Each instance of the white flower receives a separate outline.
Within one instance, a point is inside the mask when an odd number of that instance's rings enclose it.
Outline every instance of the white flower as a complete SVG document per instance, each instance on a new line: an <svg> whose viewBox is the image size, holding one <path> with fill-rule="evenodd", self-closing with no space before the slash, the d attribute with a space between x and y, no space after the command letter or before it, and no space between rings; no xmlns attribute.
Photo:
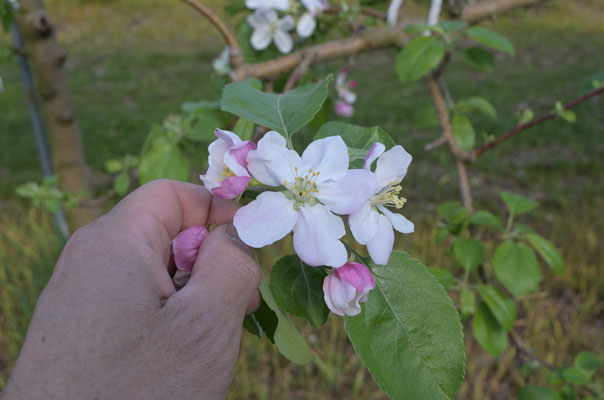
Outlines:
<svg viewBox="0 0 604 400"><path fill-rule="evenodd" d="M230 47L226 46L223 51L218 58L214 59L212 63L213 68L216 73L221 76L229 74L231 70L230 65Z"/></svg>
<svg viewBox="0 0 604 400"><path fill-rule="evenodd" d="M336 90L339 98L349 104L354 104L357 99L357 95L351 90L356 88L357 84L356 80L347 80L348 73L348 69L344 68L336 75Z"/></svg>
<svg viewBox="0 0 604 400"><path fill-rule="evenodd" d="M281 11L285 11L289 9L290 5L289 0L246 0L245 4L247 8L255 10L258 9L266 10L271 9L276 9Z"/></svg>
<svg viewBox="0 0 604 400"><path fill-rule="evenodd" d="M293 40L288 32L292 30L295 24L292 16L288 15L279 20L277 13L273 9L265 10L259 9L253 14L248 15L247 21L254 29L251 39L252 47L257 50L261 50L265 49L270 45L271 41L274 41L278 49L285 54L290 52L293 47Z"/></svg>
<svg viewBox="0 0 604 400"><path fill-rule="evenodd" d="M328 8L329 5L327 0L302 0L302 2L308 11L302 15L297 24L296 29L299 36L305 38L310 36L314 31L317 25L315 17L323 11Z"/></svg>
<svg viewBox="0 0 604 400"><path fill-rule="evenodd" d="M255 179L269 186L282 186L286 189L278 192L270 191L261 193L254 201L237 211L233 222L241 239L251 247L259 248L270 244L282 238L293 230L293 246L298 255L307 265L339 267L347 261L346 247L338 240L346 233L343 220L332 213L351 214L370 198L377 188L377 182L372 172L360 169L348 170L349 157L347 148L340 136L334 136L314 141L306 149L301 158L295 151L287 149L285 138L275 131L270 131L259 141L257 149L248 153L248 169Z"/></svg>
<svg viewBox="0 0 604 400"><path fill-rule="evenodd" d="M412 156L404 150L402 146L396 146L384 153L385 147L382 143L375 143L368 153L363 166L366 170L370 170L372 163L378 158L375 173L378 183L378 188L375 194L354 213L349 216L349 222L352 234L359 243L367 246L370 255L375 263L383 265L387 264L394 242L394 235L393 228L402 233L412 233L414 229L414 224L400 214L392 212L385 207L402 208L406 200L398 196L401 190L400 183L405 176L409 165L412 160Z"/></svg>

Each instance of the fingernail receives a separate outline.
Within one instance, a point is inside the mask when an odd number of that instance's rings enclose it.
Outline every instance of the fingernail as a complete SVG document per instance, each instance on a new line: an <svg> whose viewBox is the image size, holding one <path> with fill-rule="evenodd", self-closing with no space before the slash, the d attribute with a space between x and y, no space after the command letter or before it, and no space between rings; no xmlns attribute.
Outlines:
<svg viewBox="0 0 604 400"><path fill-rule="evenodd" d="M240 238L236 229L233 224L227 224L225 231L225 234L234 242L243 249L251 256L253 256L254 252L254 250L250 247L245 244Z"/></svg>

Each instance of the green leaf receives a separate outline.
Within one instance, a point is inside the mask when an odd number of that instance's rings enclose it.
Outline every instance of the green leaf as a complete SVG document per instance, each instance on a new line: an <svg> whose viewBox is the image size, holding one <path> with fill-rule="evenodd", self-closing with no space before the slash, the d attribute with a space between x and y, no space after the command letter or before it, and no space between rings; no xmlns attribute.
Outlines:
<svg viewBox="0 0 604 400"><path fill-rule="evenodd" d="M168 141L166 138L160 137L154 141L147 153L142 155L138 171L140 183L143 184L156 179L172 179L176 180L187 181L189 177L189 162L176 144Z"/></svg>
<svg viewBox="0 0 604 400"><path fill-rule="evenodd" d="M483 349L484 349L493 357L497 357L504 351L507 346L507 334L504 328L498 322L484 302L480 302L474 316L472 328L474 336Z"/></svg>
<svg viewBox="0 0 604 400"><path fill-rule="evenodd" d="M590 372L580 368L574 367L567 367L562 370L562 377L566 382L578 385L586 385L590 383L592 376Z"/></svg>
<svg viewBox="0 0 604 400"><path fill-rule="evenodd" d="M436 25L432 25L425 23L411 23L405 27L404 32L408 34L412 34L421 33L427 31L432 31L437 33L441 35L445 35L445 30L440 26Z"/></svg>
<svg viewBox="0 0 604 400"><path fill-rule="evenodd" d="M207 101L204 100L196 102L186 102L182 103L180 107L183 112L192 113L201 109L209 109L218 110L220 106L219 101Z"/></svg>
<svg viewBox="0 0 604 400"><path fill-rule="evenodd" d="M453 250L455 258L465 270L470 271L478 267L482 263L484 255L484 247L481 242L472 238L468 238L458 237L453 244Z"/></svg>
<svg viewBox="0 0 604 400"><path fill-rule="evenodd" d="M233 128L233 132L239 136L243 141L252 140L254 133L254 127L255 127L254 123L243 118L239 118L235 124Z"/></svg>
<svg viewBox="0 0 604 400"><path fill-rule="evenodd" d="M434 275L438 281L445 289L445 290L449 290L455 283L455 279L451 272L447 270L441 268L433 267L428 267L428 271Z"/></svg>
<svg viewBox="0 0 604 400"><path fill-rule="evenodd" d="M470 290L464 288L461 293L460 299L461 309L461 316L465 319L471 316L475 311L475 298L474 293Z"/></svg>
<svg viewBox="0 0 604 400"><path fill-rule="evenodd" d="M243 324L243 328L247 330L249 332L260 338L264 335L264 332L261 325L256 318L254 314L246 315L244 318ZM275 318L276 320L276 315Z"/></svg>
<svg viewBox="0 0 604 400"><path fill-rule="evenodd" d="M456 111L463 113L467 113L475 110L480 112L493 120L497 120L497 112L493 105L486 99L482 97L474 96L458 102L455 107Z"/></svg>
<svg viewBox="0 0 604 400"><path fill-rule="evenodd" d="M500 229L502 228L502 224L498 217L491 213L483 210L475 211L471 216L471 223L477 225L487 226Z"/></svg>
<svg viewBox="0 0 604 400"><path fill-rule="evenodd" d="M541 278L538 262L534 253L528 246L523 243L518 243L511 241L505 241L496 249L493 260L493 265L496 276L506 288L516 297L524 295L533 291L536 289Z"/></svg>
<svg viewBox="0 0 604 400"><path fill-rule="evenodd" d="M41 196L41 188L37 183L33 182L27 182L27 183L17 186L15 190L16 194L21 197L28 198L33 198Z"/></svg>
<svg viewBox="0 0 604 400"><path fill-rule="evenodd" d="M257 124L277 131L289 137L310 121L320 109L327 96L329 83L331 75L319 83L302 86L282 94L266 93L260 91L243 82L232 83L226 86L222 94L221 110L230 112Z"/></svg>
<svg viewBox="0 0 604 400"><path fill-rule="evenodd" d="M124 166L120 160L112 159L105 161L105 168L107 172L111 174L116 173L120 171L124 168Z"/></svg>
<svg viewBox="0 0 604 400"><path fill-rule="evenodd" d="M273 296L266 279L263 275L259 288L262 298L266 304L277 316L278 322L274 332L274 343L285 357L296 364L306 364L312 360L312 354L307 344L286 314L277 304ZM266 329L263 324L263 329Z"/></svg>
<svg viewBox="0 0 604 400"><path fill-rule="evenodd" d="M479 285L477 289L493 315L498 322L503 326L506 331L510 331L513 327L516 317L516 309L513 300L509 298L495 287L488 285Z"/></svg>
<svg viewBox="0 0 604 400"><path fill-rule="evenodd" d="M368 294L368 302L363 304L362 311L358 316L345 318L345 325L353 346L381 388L391 399L451 399L461 385L464 375L465 358L462 329L458 313L446 292L436 279L423 265L406 253L394 250L387 266L377 266L365 260L375 276L376 288Z"/></svg>
<svg viewBox="0 0 604 400"><path fill-rule="evenodd" d="M289 255L282 258L275 263L272 269L269 286L277 303L286 311L292 314L308 320L315 329L323 325L328 318L329 312L324 300L324 294L322 288L323 282L327 274L319 267L311 267L305 264L295 255Z"/></svg>
<svg viewBox="0 0 604 400"><path fill-rule="evenodd" d="M375 142L379 142L385 145L387 149L397 145L388 134L379 127L362 127L343 122L333 121L323 125L315 135L313 140L315 140L331 136L340 135L348 147L350 156L350 168L361 168L364 159L367 153Z"/></svg>
<svg viewBox="0 0 604 400"><path fill-rule="evenodd" d="M598 369L602 364L602 360L595 354L588 351L580 351L575 358L574 366L578 368L581 368L588 371L594 371Z"/></svg>
<svg viewBox="0 0 604 400"><path fill-rule="evenodd" d="M244 328L245 328L252 333L260 337L265 335L270 341L274 343L274 337L279 321L277 315L267 304L265 300L261 296L261 301L258 309L253 313L254 321L244 321Z"/></svg>
<svg viewBox="0 0 604 400"><path fill-rule="evenodd" d="M480 47L470 47L464 51L461 55L462 60L472 67L479 70L487 72L492 72L494 69L494 57L492 53Z"/></svg>
<svg viewBox="0 0 604 400"><path fill-rule="evenodd" d="M563 258L559 250L555 247L553 243L541 236L535 233L527 233L525 236L531 244L549 265L552 268L559 274L563 273L565 267L565 263Z"/></svg>
<svg viewBox="0 0 604 400"><path fill-rule="evenodd" d="M191 124L184 129L184 136L191 140L205 142L211 142L216 140L215 130L223 125L223 113L219 110L207 108L200 108L191 113L192 117Z"/></svg>
<svg viewBox="0 0 604 400"><path fill-rule="evenodd" d="M589 371L594 371L600 368L602 362L599 357L595 354L587 351L581 351L575 358L574 362L574 366L581 369Z"/></svg>
<svg viewBox="0 0 604 400"><path fill-rule="evenodd" d="M542 387L527 385L520 390L518 400L562 400L562 398L558 392L551 388L546 387Z"/></svg>
<svg viewBox="0 0 604 400"><path fill-rule="evenodd" d="M118 174L113 183L113 187L115 191L118 195L123 196L127 193L130 186L130 178L127 172L125 171Z"/></svg>
<svg viewBox="0 0 604 400"><path fill-rule="evenodd" d="M418 37L407 43L397 57L396 62L396 68L399 78L402 83L406 83L416 81L424 76L438 65L444 56L445 52L445 46L443 42L433 37Z"/></svg>
<svg viewBox="0 0 604 400"><path fill-rule="evenodd" d="M486 46L509 54L509 55L513 56L515 52L514 46L511 41L504 36L496 32L486 28L478 26L474 26L465 30L464 33L469 36L476 41Z"/></svg>
<svg viewBox="0 0 604 400"><path fill-rule="evenodd" d="M454 113L452 120L452 125L455 136L460 146L464 150L469 150L473 148L475 144L475 132L472 124L470 120L464 115L459 113Z"/></svg>
<svg viewBox="0 0 604 400"><path fill-rule="evenodd" d="M518 123L518 125L521 125L530 122L534 117L534 112L530 109L525 109Z"/></svg>
<svg viewBox="0 0 604 400"><path fill-rule="evenodd" d="M507 191L501 191L500 194L510 213L510 214L515 215L523 214L532 210L538 206L538 202L535 201L529 198L514 194Z"/></svg>
<svg viewBox="0 0 604 400"><path fill-rule="evenodd" d="M463 21L447 20L449 21L441 21L437 23L437 27L438 26L442 28L448 33L463 29L468 26L468 23Z"/></svg>

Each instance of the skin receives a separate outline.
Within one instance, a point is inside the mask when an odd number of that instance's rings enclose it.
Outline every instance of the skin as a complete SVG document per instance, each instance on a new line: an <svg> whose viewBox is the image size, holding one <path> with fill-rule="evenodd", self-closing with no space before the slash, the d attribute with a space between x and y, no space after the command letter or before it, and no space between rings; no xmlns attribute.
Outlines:
<svg viewBox="0 0 604 400"><path fill-rule="evenodd" d="M241 242L230 222L238 207L236 203L216 198L200 186L172 181L155 181L141 187L126 198L107 214L76 232L66 244L51 279L39 299L21 353L1 399L223 399L230 384L239 349L243 317L259 305L258 287L262 274L250 249ZM218 225L202 244L190 280L183 289L176 291L170 276L170 241L182 230L195 225L211 224Z"/></svg>

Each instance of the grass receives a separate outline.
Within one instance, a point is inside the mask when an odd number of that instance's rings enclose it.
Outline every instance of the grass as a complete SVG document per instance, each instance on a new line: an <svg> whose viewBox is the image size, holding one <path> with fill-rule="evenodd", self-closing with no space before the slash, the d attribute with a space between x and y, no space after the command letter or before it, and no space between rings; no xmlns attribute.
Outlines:
<svg viewBox="0 0 604 400"><path fill-rule="evenodd" d="M579 350L590 349L604 355L602 328L604 277L601 273L604 250L598 243L604 232L600 211L604 208L602 180L604 145L600 137L604 129L604 99L598 98L576 108L578 123L554 121L525 132L488 153L471 168L470 176L477 204L501 215L502 205L497 197L501 187L538 199L543 206L526 222L560 246L569 267L561 278L548 273L540 294L523 301L525 311L516 322L524 340L542 359L555 364L568 364ZM222 50L215 34L200 17L171 0L152 2L145 0L117 1L47 0L47 7L58 26L60 40L70 51L68 71L84 142L85 153L95 179L102 175L103 163L108 158L138 152L150 127L179 109L180 102L219 97L208 61ZM496 122L476 118L477 131L497 134L513 127L524 108L531 107L537 115L550 111L557 100L567 102L576 97L583 78L604 69L604 14L600 0L556 1L535 11L519 12L492 22L492 28L508 34L517 47L517 57L498 56L494 74L470 72L461 61L454 59L444 75L454 99L480 94L495 103L500 117ZM0 72L7 91L0 95L0 332L0 389L18 353L37 295L48 277L61 247L46 216L27 209L13 194L15 185L40 178L37 159L15 61L0 61ZM409 87L395 84L394 51L379 51L356 57L351 72L359 82L359 101L353 123L382 126L415 156L405 183L407 202L404 213L417 223L417 233L402 238L397 245L427 264L455 270L451 257L431 240L436 226L432 213L437 202L458 198L455 173L450 155L443 149L425 153L422 146L439 136L435 128L424 129L416 120L417 107L429 100L422 82ZM277 398L372 399L385 398L353 352L340 319L331 316L325 329L314 331L305 326L303 333L324 363L300 367L287 362L267 343L245 334L229 398L272 399ZM494 361L469 339L467 378L459 394L460 399L509 399L524 382L539 384L546 380L541 372L526 379L517 372L519 364L512 348ZM322 75L342 67L342 60L317 67L316 72Z"/></svg>

